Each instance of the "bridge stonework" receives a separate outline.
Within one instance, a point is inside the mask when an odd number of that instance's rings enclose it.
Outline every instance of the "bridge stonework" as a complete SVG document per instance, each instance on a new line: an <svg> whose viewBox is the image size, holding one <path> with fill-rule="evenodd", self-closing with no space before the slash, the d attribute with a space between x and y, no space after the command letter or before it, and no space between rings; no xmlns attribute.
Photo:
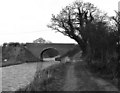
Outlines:
<svg viewBox="0 0 120 93"><path fill-rule="evenodd" d="M48 44L41 43L43 44L39 43L28 43L27 42L26 47L35 57L40 58L40 56L43 50L47 49L48 48L55 48L59 53L61 55L65 53L71 49L73 49L75 46L75 44L69 43L70 44L65 43L67 44L61 43L46 43Z"/></svg>

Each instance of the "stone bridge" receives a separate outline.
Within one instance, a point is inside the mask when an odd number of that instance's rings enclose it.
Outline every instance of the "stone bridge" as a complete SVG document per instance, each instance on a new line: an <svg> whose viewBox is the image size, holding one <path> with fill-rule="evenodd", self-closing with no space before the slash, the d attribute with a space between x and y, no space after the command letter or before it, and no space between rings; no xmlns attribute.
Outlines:
<svg viewBox="0 0 120 93"><path fill-rule="evenodd" d="M37 43L28 43L27 42L26 47L35 57L40 58L41 58L41 53L45 50L49 48L51 48L56 49L59 53L59 55L61 55L74 48L75 46L75 44L70 43L66 44L62 43L49 43L45 44Z"/></svg>

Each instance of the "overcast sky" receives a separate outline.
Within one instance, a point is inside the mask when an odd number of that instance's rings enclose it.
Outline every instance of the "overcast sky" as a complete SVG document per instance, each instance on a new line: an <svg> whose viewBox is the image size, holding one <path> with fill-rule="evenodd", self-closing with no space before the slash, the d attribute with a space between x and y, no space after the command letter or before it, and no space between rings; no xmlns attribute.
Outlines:
<svg viewBox="0 0 120 93"><path fill-rule="evenodd" d="M72 40L68 37L63 35L60 33L56 33L46 26L46 25L50 23L51 15L52 14L58 14L61 9L70 4L76 0L0 0L0 44L1 44L5 42L31 42L36 39L40 37L42 37L47 40L49 40L55 43L56 42L62 43L60 42L67 43L72 43L75 41L73 40ZM100 9L106 12L110 15L115 15L114 10L118 10L118 1L120 0L84 0L82 1L87 1L92 3Z"/></svg>

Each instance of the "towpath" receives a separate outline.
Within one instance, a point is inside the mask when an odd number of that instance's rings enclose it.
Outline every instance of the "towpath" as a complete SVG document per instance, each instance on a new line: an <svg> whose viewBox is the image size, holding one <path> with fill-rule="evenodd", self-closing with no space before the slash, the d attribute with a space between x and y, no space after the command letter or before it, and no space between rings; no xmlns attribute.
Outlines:
<svg viewBox="0 0 120 93"><path fill-rule="evenodd" d="M63 91L118 91L118 89L110 83L109 83L106 81L100 78L97 78L92 75L92 73L90 73L90 70L89 72L87 68L86 70L85 63L83 61L79 61L79 62L70 63L70 64L67 71L65 84L63 87Z"/></svg>

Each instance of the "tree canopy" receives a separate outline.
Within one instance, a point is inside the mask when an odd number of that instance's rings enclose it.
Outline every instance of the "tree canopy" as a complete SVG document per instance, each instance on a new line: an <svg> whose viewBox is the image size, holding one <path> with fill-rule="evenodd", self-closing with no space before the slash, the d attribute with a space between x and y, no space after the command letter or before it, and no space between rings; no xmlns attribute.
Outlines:
<svg viewBox="0 0 120 93"><path fill-rule="evenodd" d="M89 55L94 55L95 58L100 58L104 60L105 60L104 58L106 54L108 51L112 53L112 52L116 50L117 33L115 33L118 32L115 28L112 28L116 26L114 25L113 27L110 23L110 17L105 13L100 10L95 6L92 4L88 2L85 3L81 1L76 1L72 4L67 6L61 10L59 14L55 15L52 15L51 22L52 23L48 25L48 27L61 33L64 35L69 37L75 40L79 45L83 52L84 53L86 54L88 51ZM118 17L114 18L116 22L120 22L116 20L118 19L117 18Z"/></svg>
<svg viewBox="0 0 120 93"><path fill-rule="evenodd" d="M51 43L51 41L46 41L46 40L42 38L39 38L35 40L34 39L33 43Z"/></svg>
<svg viewBox="0 0 120 93"><path fill-rule="evenodd" d="M116 16L112 17L110 17L105 13L98 9L97 7L90 3L88 2L76 1L72 4L67 6L61 10L59 14L55 15L53 14L51 19L51 23L47 26L50 28L54 30L63 34L64 35L69 37L77 42L81 49L83 54L82 55L87 58L86 59L89 65L93 64L96 60L101 63L97 65L97 61L96 63L97 69L102 68L102 69L106 67L111 73L115 72L114 76L115 76L117 72L117 68L118 62L117 60L119 55L119 60L120 58L120 56L118 50L120 51L120 12L116 12ZM110 23L113 22L112 24ZM112 66L114 67L111 67Z"/></svg>
<svg viewBox="0 0 120 93"><path fill-rule="evenodd" d="M93 37L93 33L94 34L93 32L97 33L98 32L98 33L102 33L103 36L103 32L104 33L106 32L102 30L107 28L104 26L108 23L104 22L105 21L107 17L105 13L103 13L92 4L88 2L86 3L85 3L81 1L77 1L75 2L71 5L67 6L66 7L62 9L58 15L52 15L51 22L51 23L48 27L61 33L75 40L80 46L83 51L86 51L87 44L91 37ZM94 31L98 29L101 28L101 30L100 31ZM96 37L96 36L94 37L95 39Z"/></svg>

